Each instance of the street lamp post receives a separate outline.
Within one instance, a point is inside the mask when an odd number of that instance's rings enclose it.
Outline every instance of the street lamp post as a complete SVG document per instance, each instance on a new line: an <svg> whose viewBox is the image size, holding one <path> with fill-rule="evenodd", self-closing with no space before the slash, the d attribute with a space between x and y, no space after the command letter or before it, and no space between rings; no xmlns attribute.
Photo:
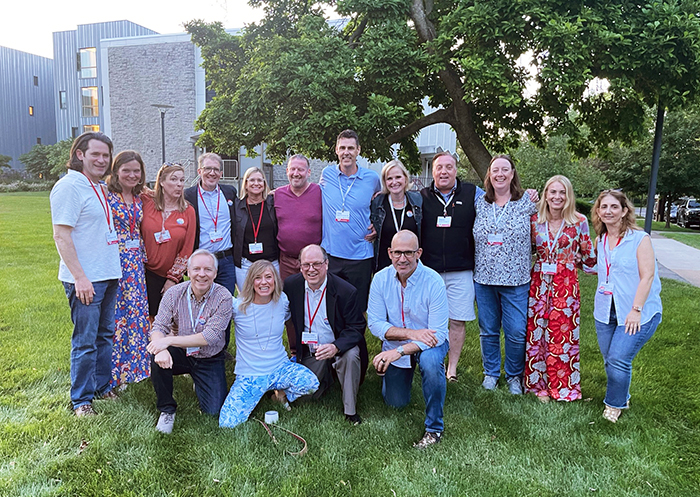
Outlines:
<svg viewBox="0 0 700 497"><path fill-rule="evenodd" d="M174 106L165 104L152 104L150 105L157 108L160 110L161 120L161 131L162 153L162 160L161 164L165 163L165 129L164 125L165 119L165 114L168 109L174 108Z"/></svg>

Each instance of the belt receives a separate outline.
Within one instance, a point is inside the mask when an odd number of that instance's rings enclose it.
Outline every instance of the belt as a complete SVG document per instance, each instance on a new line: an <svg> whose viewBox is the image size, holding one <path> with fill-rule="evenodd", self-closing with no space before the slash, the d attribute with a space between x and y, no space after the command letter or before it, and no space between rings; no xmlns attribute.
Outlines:
<svg viewBox="0 0 700 497"><path fill-rule="evenodd" d="M221 259L225 257L231 256L233 252L232 253L232 248L226 250L213 253L213 254L217 259Z"/></svg>

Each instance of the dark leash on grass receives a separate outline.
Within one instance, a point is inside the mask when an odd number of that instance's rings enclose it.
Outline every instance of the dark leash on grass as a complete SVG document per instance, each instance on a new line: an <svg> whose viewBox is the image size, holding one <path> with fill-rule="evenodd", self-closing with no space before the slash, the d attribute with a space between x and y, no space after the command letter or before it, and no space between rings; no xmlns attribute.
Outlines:
<svg viewBox="0 0 700 497"><path fill-rule="evenodd" d="M302 456L307 453L308 448L307 443L305 439L291 431L288 430L277 425L272 425L285 432L298 440L303 443L303 447L300 451L296 452L292 452L285 449L286 453L293 456ZM256 418L252 418L257 421L263 426L274 443L278 446L278 442L276 438L273 434L268 424L261 420Z"/></svg>

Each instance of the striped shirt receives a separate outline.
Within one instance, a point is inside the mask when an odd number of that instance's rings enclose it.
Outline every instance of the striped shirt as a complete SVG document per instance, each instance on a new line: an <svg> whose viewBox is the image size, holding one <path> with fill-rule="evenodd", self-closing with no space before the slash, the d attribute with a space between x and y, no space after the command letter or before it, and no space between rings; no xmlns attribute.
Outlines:
<svg viewBox="0 0 700 497"><path fill-rule="evenodd" d="M197 358L208 358L216 355L223 350L225 343L225 331L231 320L232 312L232 296L226 288L214 282L210 293L198 302L190 290L190 281L175 285L166 291L161 302L158 313L154 320L150 335L154 332L160 332L166 335L187 336L201 333L209 345L200 348ZM193 319L197 321L193 330L190 318L190 305Z"/></svg>

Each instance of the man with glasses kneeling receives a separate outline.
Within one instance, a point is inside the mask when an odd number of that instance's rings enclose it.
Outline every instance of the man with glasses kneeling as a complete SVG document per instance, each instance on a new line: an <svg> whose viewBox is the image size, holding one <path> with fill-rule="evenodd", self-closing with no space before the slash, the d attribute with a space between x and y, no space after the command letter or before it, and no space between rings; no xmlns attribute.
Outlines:
<svg viewBox="0 0 700 497"><path fill-rule="evenodd" d="M312 398L319 398L333 383L336 375L341 386L344 412L347 421L358 426L362 421L356 411L357 395L360 385L364 378L368 364L368 354L364 334L366 322L359 304L355 287L338 276L328 273L328 256L325 250L317 245L308 245L302 249L299 256L301 273L290 276L284 281L284 291L290 301L291 321L296 331L296 361L312 370L321 384Z"/></svg>
<svg viewBox="0 0 700 497"><path fill-rule="evenodd" d="M425 434L413 447L421 449L440 442L444 428L443 414L446 386L444 359L449 347L448 334L448 306L445 285L439 274L418 261L422 252L415 234L404 229L394 236L389 253L393 264L374 275L369 294L368 317L370 331L382 341L382 352L374 357L373 364L378 374L383 377L382 394L386 404L400 409L409 403L414 370L417 363L420 369L423 393L426 406Z"/></svg>

